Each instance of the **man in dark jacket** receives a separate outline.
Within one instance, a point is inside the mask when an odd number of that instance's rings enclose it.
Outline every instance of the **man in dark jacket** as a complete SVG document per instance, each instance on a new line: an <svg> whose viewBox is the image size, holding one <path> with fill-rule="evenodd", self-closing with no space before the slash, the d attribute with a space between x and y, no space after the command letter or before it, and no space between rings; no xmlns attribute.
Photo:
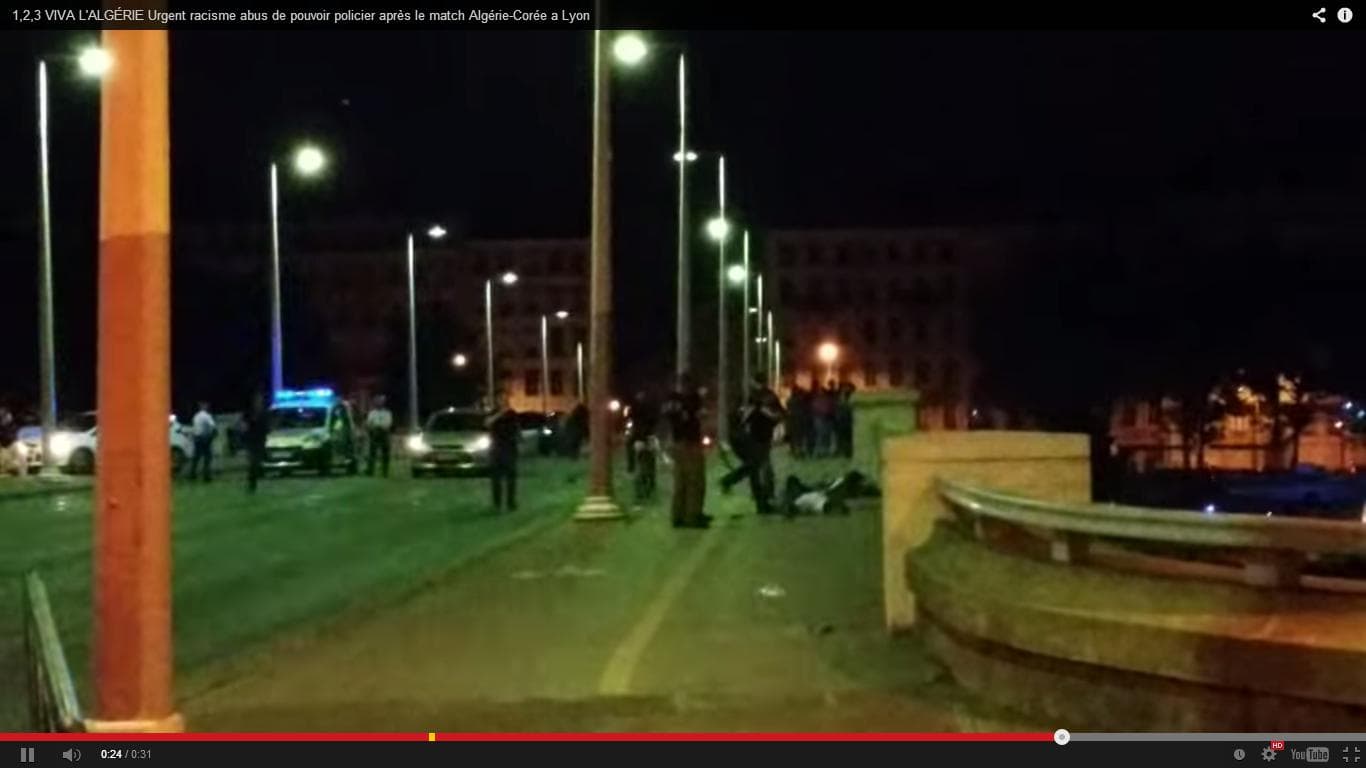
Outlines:
<svg viewBox="0 0 1366 768"><path fill-rule="evenodd" d="M679 386L664 403L663 412L671 426L674 467L674 486L672 504L672 525L677 528L707 528L712 518L702 512L705 493L705 461L702 438L702 422L704 411L704 395L689 372L679 375Z"/></svg>
<svg viewBox="0 0 1366 768"><path fill-rule="evenodd" d="M497 397L497 408L484 421L490 435L490 473L493 505L495 512L502 512L505 500L508 511L517 511L517 498L516 494L520 429L517 412L510 407L506 394L500 393Z"/></svg>
<svg viewBox="0 0 1366 768"><path fill-rule="evenodd" d="M266 441L269 430L269 418L264 396L258 392L253 397L244 417L244 442L248 460L247 487L249 493L254 493L262 475Z"/></svg>
<svg viewBox="0 0 1366 768"><path fill-rule="evenodd" d="M723 490L727 491L744 477L749 476L752 494L758 515L772 512L772 499L774 491L774 481L771 455L774 432L783 419L785 414L777 396L766 384L762 376L755 376L746 401L740 410L740 423L744 436L744 452L741 457L744 463L721 479Z"/></svg>

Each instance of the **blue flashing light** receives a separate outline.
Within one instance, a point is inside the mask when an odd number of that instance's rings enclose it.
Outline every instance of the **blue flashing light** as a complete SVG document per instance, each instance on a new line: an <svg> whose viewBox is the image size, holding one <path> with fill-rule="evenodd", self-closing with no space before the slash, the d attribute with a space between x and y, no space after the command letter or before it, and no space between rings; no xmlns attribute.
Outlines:
<svg viewBox="0 0 1366 768"><path fill-rule="evenodd" d="M302 405L328 405L335 399L335 392L329 387L318 387L309 389L297 390L279 390L274 393L274 404Z"/></svg>

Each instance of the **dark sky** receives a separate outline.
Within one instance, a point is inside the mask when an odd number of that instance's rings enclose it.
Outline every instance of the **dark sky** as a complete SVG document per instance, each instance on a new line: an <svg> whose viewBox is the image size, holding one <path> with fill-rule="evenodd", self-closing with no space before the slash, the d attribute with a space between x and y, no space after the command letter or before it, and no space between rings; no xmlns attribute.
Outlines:
<svg viewBox="0 0 1366 768"><path fill-rule="evenodd" d="M1218 196L1271 186L1286 194L1360 195L1366 176L1366 104L1357 96L1366 56L1358 35L1299 33L1139 33L675 32L655 36L689 48L695 146L727 151L732 202L756 228L1011 222L1092 215L1100 209L1196 194ZM366 216L439 221L477 236L583 235L587 232L589 167L588 33L549 32L178 32L171 34L173 190L176 220L263 220L266 213L265 165L305 136L331 149L335 164L325 183L286 192L290 218L321 221ZM617 283L626 322L657 317L658 296L669 296L674 234L675 63L662 52L644 69L614 76ZM24 391L32 377L26 341L33 338L34 62L38 55L58 57L93 37L89 33L0 33L0 217L0 264L12 276L0 318L17 344L0 391ZM95 254L97 89L76 79L70 62L54 61L52 152L59 318L76 346L88 343L89 305ZM713 171L699 167L694 199L697 212L713 205ZM670 342L666 325L622 340L627 350Z"/></svg>

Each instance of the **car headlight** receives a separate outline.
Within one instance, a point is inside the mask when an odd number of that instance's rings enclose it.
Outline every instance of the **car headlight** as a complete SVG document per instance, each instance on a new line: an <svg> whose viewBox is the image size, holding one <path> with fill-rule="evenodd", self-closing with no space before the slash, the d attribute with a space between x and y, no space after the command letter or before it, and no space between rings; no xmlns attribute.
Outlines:
<svg viewBox="0 0 1366 768"><path fill-rule="evenodd" d="M553 431L548 427L544 427L540 430L542 435L549 436L553 434Z"/></svg>
<svg viewBox="0 0 1366 768"><path fill-rule="evenodd" d="M420 454L428 452L431 450L429 445L425 441L423 435L419 434L411 435L407 440L407 447L411 452Z"/></svg>
<svg viewBox="0 0 1366 768"><path fill-rule="evenodd" d="M55 460L59 462L65 461L70 455L74 448L74 442L73 437L70 433L56 432L51 436L50 443L50 449Z"/></svg>
<svg viewBox="0 0 1366 768"><path fill-rule="evenodd" d="M492 443L491 439L488 435L484 435L477 438L471 445L471 449L474 451L485 451L491 448Z"/></svg>
<svg viewBox="0 0 1366 768"><path fill-rule="evenodd" d="M303 448L316 448L320 446L323 441L322 437L316 434L307 434L302 441Z"/></svg>
<svg viewBox="0 0 1366 768"><path fill-rule="evenodd" d="M28 456L29 447L24 441L16 441L15 446L20 461L26 461Z"/></svg>

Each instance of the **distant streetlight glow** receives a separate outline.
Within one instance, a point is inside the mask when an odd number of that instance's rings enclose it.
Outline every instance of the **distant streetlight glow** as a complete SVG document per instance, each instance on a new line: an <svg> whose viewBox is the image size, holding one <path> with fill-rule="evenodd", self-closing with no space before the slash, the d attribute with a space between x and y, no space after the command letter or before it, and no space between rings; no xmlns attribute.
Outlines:
<svg viewBox="0 0 1366 768"><path fill-rule="evenodd" d="M608 405L609 410L614 413L621 411L621 402L617 399L612 399Z"/></svg>
<svg viewBox="0 0 1366 768"><path fill-rule="evenodd" d="M617 36L613 45L613 54L618 62L627 66L634 66L638 64L647 56L649 49L644 39L640 34L633 32L626 32Z"/></svg>
<svg viewBox="0 0 1366 768"><path fill-rule="evenodd" d="M695 162L698 158L698 154L694 151L690 150L683 154L675 152L672 157L674 162L679 162L685 158L687 162Z"/></svg>
<svg viewBox="0 0 1366 768"><path fill-rule="evenodd" d="M452 365L456 368L464 368L468 362L467 356L462 353L456 353L452 359Z"/></svg>
<svg viewBox="0 0 1366 768"><path fill-rule="evenodd" d="M833 363L838 359L839 353L839 346L832 342L826 342L821 344L818 350L818 357L820 361L828 365Z"/></svg>
<svg viewBox="0 0 1366 768"><path fill-rule="evenodd" d="M326 166L326 157L320 149L311 145L305 145L297 150L294 156L294 165L297 172L304 176L313 176L320 172Z"/></svg>
<svg viewBox="0 0 1366 768"><path fill-rule="evenodd" d="M564 320L568 318L570 314L567 310L560 310L555 313L556 318L560 320Z"/></svg>
<svg viewBox="0 0 1366 768"><path fill-rule="evenodd" d="M509 286L515 285L518 281L518 276L515 272L509 271L503 273L499 278L502 284Z"/></svg>
<svg viewBox="0 0 1366 768"><path fill-rule="evenodd" d="M112 66L113 62L112 58L106 50L97 46L91 46L82 50L78 57L78 66L81 72L88 77L97 78L103 77Z"/></svg>
<svg viewBox="0 0 1366 768"><path fill-rule="evenodd" d="M737 264L729 267L727 271L727 278L730 283L734 285L741 285L746 281L747 273L743 266Z"/></svg>
<svg viewBox="0 0 1366 768"><path fill-rule="evenodd" d="M447 230L439 224L432 225L427 232L430 239L437 240L442 239L447 234Z"/></svg>
<svg viewBox="0 0 1366 768"><path fill-rule="evenodd" d="M718 242L722 242L727 239L730 229L730 223L724 217L718 216L708 220L706 227L707 233L710 238Z"/></svg>

